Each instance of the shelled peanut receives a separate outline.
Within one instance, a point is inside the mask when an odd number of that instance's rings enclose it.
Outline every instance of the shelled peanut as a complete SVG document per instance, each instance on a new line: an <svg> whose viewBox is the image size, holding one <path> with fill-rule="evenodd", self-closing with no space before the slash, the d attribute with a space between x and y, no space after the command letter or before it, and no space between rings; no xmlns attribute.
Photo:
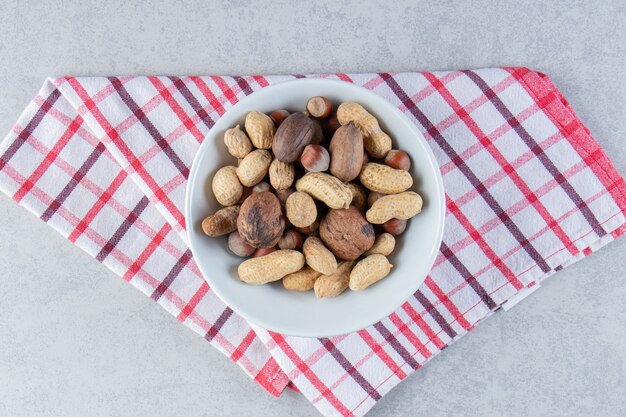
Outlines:
<svg viewBox="0 0 626 417"><path fill-rule="evenodd" d="M356 102L341 102L336 111L328 98L317 96L310 99L304 109L291 113L283 108L267 114L255 111L248 113L243 123L224 132L224 145L236 161L216 171L211 184L216 200L224 207L206 218L201 225L206 235L213 237L228 235L228 247L234 255L249 259L238 265L239 278L244 282L255 285L281 280L285 289L295 291L313 291L319 297L335 297L348 289L359 291L386 277L393 267L387 258L395 248L396 237L404 232L408 220L419 213L422 207L422 196L410 190L414 182L410 173L411 161L407 152L392 148L392 138L381 129L378 119Z"/></svg>

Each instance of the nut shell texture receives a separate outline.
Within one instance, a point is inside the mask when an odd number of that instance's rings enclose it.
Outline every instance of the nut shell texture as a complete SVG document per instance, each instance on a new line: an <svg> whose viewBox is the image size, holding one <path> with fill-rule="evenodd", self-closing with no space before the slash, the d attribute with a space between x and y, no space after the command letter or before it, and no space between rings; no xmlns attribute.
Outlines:
<svg viewBox="0 0 626 417"><path fill-rule="evenodd" d="M374 243L375 237L373 226L368 223L360 211L353 207L346 209L330 210L320 224L320 237L327 247L339 258L345 260L352 260L357 259L363 253L371 248Z"/></svg>
<svg viewBox="0 0 626 417"><path fill-rule="evenodd" d="M247 114L245 121L245 128L252 143L257 149L270 149L272 146L274 137L276 130L275 124L269 116L263 113L256 111L254 111Z"/></svg>
<svg viewBox="0 0 626 417"><path fill-rule="evenodd" d="M321 201L331 208L348 208L352 199L352 194L349 188L337 178L329 174L314 172L306 174L296 182L296 190L307 193L316 199Z"/></svg>
<svg viewBox="0 0 626 417"><path fill-rule="evenodd" d="M321 298L328 297L336 297L346 290L349 286L350 273L355 263L356 262L351 261L339 263L337 270L332 275L320 275L315 282L314 287L314 291L317 297Z"/></svg>
<svg viewBox="0 0 626 417"><path fill-rule="evenodd" d="M408 190L413 184L413 180L409 172L392 168L386 165L374 163L367 163L363 168L360 174L359 179L364 186L370 190L384 194L395 194Z"/></svg>
<svg viewBox="0 0 626 417"><path fill-rule="evenodd" d="M317 217L317 208L311 196L303 192L295 192L288 197L285 206L287 217L291 224L300 228L309 226L314 223Z"/></svg>
<svg viewBox="0 0 626 417"><path fill-rule="evenodd" d="M310 144L305 147L301 156L300 160L302 165L307 171L312 172L322 172L328 170L330 162L330 156L327 149L319 145Z"/></svg>
<svg viewBox="0 0 626 417"><path fill-rule="evenodd" d="M255 248L247 243L240 235L236 230L229 235L228 240L228 246L231 252L240 257L247 257L251 255L255 250Z"/></svg>
<svg viewBox="0 0 626 417"><path fill-rule="evenodd" d="M339 107L337 111L337 118L341 125L345 125L351 122L355 123L363 135L364 145L369 154L375 158L384 158L391 149L392 145L392 140L386 133L382 131L376 118L372 115L359 104L354 102L344 102Z"/></svg>
<svg viewBox="0 0 626 417"><path fill-rule="evenodd" d="M406 230L407 224L407 220L391 219L382 224L382 230L387 233L391 234L393 236L398 236L402 234Z"/></svg>
<svg viewBox="0 0 626 417"><path fill-rule="evenodd" d="M344 182L351 181L358 177L363 165L363 137L361 133L354 123L351 122L339 128L334 134L330 142L329 151L331 156L330 167L330 173Z"/></svg>
<svg viewBox="0 0 626 417"><path fill-rule="evenodd" d="M388 275L394 265L391 265L385 256L379 254L375 254L367 257L357 263L350 273L349 286L351 290L357 291L362 290L379 281Z"/></svg>
<svg viewBox="0 0 626 417"><path fill-rule="evenodd" d="M237 168L237 175L241 184L247 187L252 187L261 181L267 173L272 160L271 154L266 150L259 149L254 151L253 151L244 157Z"/></svg>
<svg viewBox="0 0 626 417"><path fill-rule="evenodd" d="M298 112L292 114L284 120L277 130L274 139L272 147L273 152L276 158L283 162L292 163L299 159L305 146L310 144L319 128L313 120L303 113Z"/></svg>
<svg viewBox="0 0 626 417"><path fill-rule="evenodd" d="M236 158L240 159L245 157L251 151L253 147L251 142L245 132L241 130L239 124L235 127L227 130L224 135L224 142L227 147L230 154Z"/></svg>
<svg viewBox="0 0 626 417"><path fill-rule="evenodd" d="M270 192L264 192L254 193L247 198L242 205L237 220L237 228L243 239L256 248L266 248L275 246L278 242L284 231L285 223L281 210L280 204L276 196Z"/></svg>
<svg viewBox="0 0 626 417"><path fill-rule="evenodd" d="M399 150L395 150L391 149L385 158L384 162L389 166L396 169L400 169L404 170L409 171L411 167L411 162L410 158L406 152Z"/></svg>
<svg viewBox="0 0 626 417"><path fill-rule="evenodd" d="M293 183L295 176L295 170L293 164L289 163L282 162L275 158L269 166L269 176L271 185L277 190L281 190L288 189Z"/></svg>
<svg viewBox="0 0 626 417"><path fill-rule="evenodd" d="M285 289L295 291L307 291L313 289L315 282L320 275L320 272L314 270L308 266L305 265L302 269L296 272L287 275L283 278L282 282Z"/></svg>
<svg viewBox="0 0 626 417"><path fill-rule="evenodd" d="M337 268L337 262L335 257L331 251L327 249L319 238L311 236L312 237L307 238L303 245L303 252L307 264L313 269L323 274L328 275L334 273Z"/></svg>
<svg viewBox="0 0 626 417"><path fill-rule="evenodd" d="M386 233L382 233L376 237L374 244L368 251L363 254L366 256L376 254L380 254L385 256L389 256L393 251L395 247L395 239L392 234Z"/></svg>
<svg viewBox="0 0 626 417"><path fill-rule="evenodd" d="M249 259L241 263L238 268L238 273L240 280L249 284L258 285L279 280L285 276L300 270L304 265L305 261L302 253L292 250L277 250L261 257Z"/></svg>
<svg viewBox="0 0 626 417"><path fill-rule="evenodd" d="M212 182L212 190L218 202L224 206L230 206L236 204L243 194L243 188L236 174L237 168L233 166L224 166L217 171L214 176Z"/></svg>
<svg viewBox="0 0 626 417"><path fill-rule="evenodd" d="M219 210L215 213L205 218L202 223L202 227L203 231L207 236L214 237L220 236L231 233L237 229L237 220L240 210L240 206L237 205L224 208Z"/></svg>
<svg viewBox="0 0 626 417"><path fill-rule="evenodd" d="M347 186L349 187L353 197L352 198L351 205L356 207L361 210L365 208L367 200L366 193L360 185L353 183L348 183Z"/></svg>
<svg viewBox="0 0 626 417"><path fill-rule="evenodd" d="M423 202L420 195L411 191L384 196L375 201L371 208L366 213L367 221L373 224L382 224L391 219L407 220L418 214L421 210Z"/></svg>

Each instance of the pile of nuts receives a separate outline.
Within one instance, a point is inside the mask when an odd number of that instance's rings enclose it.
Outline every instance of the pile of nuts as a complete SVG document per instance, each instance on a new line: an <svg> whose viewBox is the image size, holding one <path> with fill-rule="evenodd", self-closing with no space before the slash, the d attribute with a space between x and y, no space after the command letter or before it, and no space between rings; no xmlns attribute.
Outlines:
<svg viewBox="0 0 626 417"><path fill-rule="evenodd" d="M202 227L205 234L212 237L228 235L228 247L237 257L252 257L238 266L239 279L250 284L263 284L281 280L287 290L306 291L313 289L317 297L335 297L347 289L362 290L388 275L392 267L387 258L395 248L395 237L404 232L408 220L421 211L423 199L416 193L408 190L414 183L409 171L411 163L406 152L392 149L392 140L381 128L376 118L356 102L344 102L333 113L333 106L327 98L318 96L308 100L305 112L274 111L269 115L254 111L247 114L243 131L239 125L224 132L224 142L230 154L238 160L237 166L224 166L216 172L212 181L212 189L216 199L224 207L203 220Z"/></svg>

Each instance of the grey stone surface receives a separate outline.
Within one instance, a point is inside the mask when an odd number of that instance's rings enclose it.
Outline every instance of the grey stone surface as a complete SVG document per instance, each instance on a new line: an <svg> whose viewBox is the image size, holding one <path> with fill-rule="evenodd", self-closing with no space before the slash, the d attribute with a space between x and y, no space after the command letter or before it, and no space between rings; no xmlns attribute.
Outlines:
<svg viewBox="0 0 626 417"><path fill-rule="evenodd" d="M626 4L622 0L595 2L564 1L494 2L284 2L272 4L239 0L227 2L117 1L101 2L0 2L0 132L4 135L48 75L260 73L449 69L521 64L549 73L622 173L626 175L626 154L623 143L626 132L626 59ZM234 365L170 315L2 195L0 207L0 416L292 416L317 416L317 412L302 396L286 391L280 400L269 396ZM543 288L509 312L495 315L391 392L371 411L370 416L626 416L626 238L621 240L549 279Z"/></svg>

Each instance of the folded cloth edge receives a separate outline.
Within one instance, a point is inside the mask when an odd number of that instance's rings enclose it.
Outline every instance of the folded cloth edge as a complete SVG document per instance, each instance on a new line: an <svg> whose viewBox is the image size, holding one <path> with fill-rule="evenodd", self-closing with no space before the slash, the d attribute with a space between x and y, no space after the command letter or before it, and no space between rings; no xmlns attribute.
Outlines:
<svg viewBox="0 0 626 417"><path fill-rule="evenodd" d="M561 129L568 133L563 135L573 146L583 159L595 162L589 164L607 188L623 213L626 212L626 188L623 180L608 158L606 154L594 139L548 76L530 70L526 68L512 68L508 70L516 72L517 78L538 103L546 102L546 112ZM263 378L269 383L280 381L281 385L286 386L289 381L287 377L275 361L272 367L273 371L264 374ZM625 232L623 226L612 234L616 237ZM557 102L550 99L554 97L558 98ZM54 82L53 78L48 81Z"/></svg>

